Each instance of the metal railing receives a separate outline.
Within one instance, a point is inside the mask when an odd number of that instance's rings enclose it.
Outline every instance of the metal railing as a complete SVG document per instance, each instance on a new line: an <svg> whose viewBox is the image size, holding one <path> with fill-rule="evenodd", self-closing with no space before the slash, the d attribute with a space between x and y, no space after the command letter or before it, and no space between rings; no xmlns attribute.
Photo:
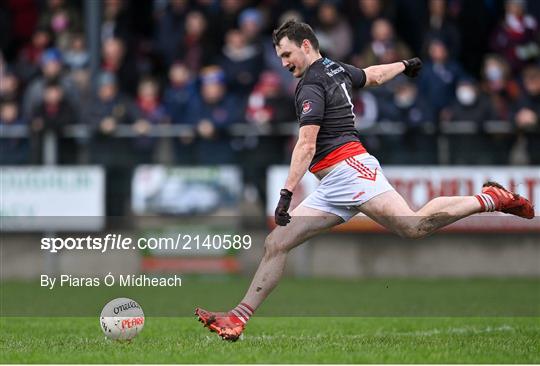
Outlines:
<svg viewBox="0 0 540 366"><path fill-rule="evenodd" d="M517 133L514 125L508 121L492 120L480 124L473 121L456 121L441 123L437 129L433 123L425 123L417 130L423 135L430 136L437 139L438 149L437 153L438 157L437 161L441 164L449 163L450 150L449 138L460 135L475 135L481 131L486 134L501 135L511 135ZM142 134L134 130L133 125L123 124L117 126L108 136L115 138L135 138L143 136L158 138L192 137L197 134L194 126L169 124L153 125L146 133ZM231 137L262 136L294 136L298 134L298 122L285 122L271 125L260 125L245 123L232 124L227 131ZM398 136L404 134L407 130L407 125L402 122L380 121L368 128L359 130L360 134L366 136ZM88 140L100 132L97 127L83 124L66 125L61 134L62 138L72 138L82 140ZM42 148L44 164L55 164L57 147L59 136L47 130L44 135ZM15 125L17 126L0 125L0 139L11 138L28 138L32 135L29 126Z"/></svg>

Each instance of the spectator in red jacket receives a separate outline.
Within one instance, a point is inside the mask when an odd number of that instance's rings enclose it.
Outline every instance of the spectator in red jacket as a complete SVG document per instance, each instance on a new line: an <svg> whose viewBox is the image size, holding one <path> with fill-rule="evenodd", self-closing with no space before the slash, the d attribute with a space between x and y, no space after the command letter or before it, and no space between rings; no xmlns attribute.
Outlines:
<svg viewBox="0 0 540 366"><path fill-rule="evenodd" d="M505 4L505 15L504 19L494 33L491 42L491 46L493 50L502 55L508 60L514 72L520 72L526 64L539 59L540 55L539 33L538 22L532 15L526 13L526 2L523 0L507 0Z"/></svg>

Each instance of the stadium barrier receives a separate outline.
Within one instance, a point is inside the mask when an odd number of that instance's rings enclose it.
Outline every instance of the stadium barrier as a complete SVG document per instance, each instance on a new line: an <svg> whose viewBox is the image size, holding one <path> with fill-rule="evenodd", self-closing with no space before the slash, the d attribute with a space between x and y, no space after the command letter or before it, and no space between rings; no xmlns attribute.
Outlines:
<svg viewBox="0 0 540 366"><path fill-rule="evenodd" d="M510 149L518 132L513 123L507 121L493 120L480 123L472 121L460 121L444 122L438 127L431 123L426 123L414 129L414 135L419 136L422 140L408 141L409 147L416 150L415 155L423 157L416 161L411 161L416 164L442 164L471 163L472 155L462 160L467 153L463 148L474 149L474 154L487 150L493 150L488 153L498 157L493 163L504 164L510 152L501 150ZM385 163L407 164L407 151L395 151L396 139L408 133L408 127L404 122L380 121L366 128L359 128L359 133L367 139L373 137L387 139L376 153ZM43 164L54 164L57 160L56 154L60 138L77 140L77 150L84 156L87 152L88 146L86 142L95 136L97 131L96 127L83 124L65 126L60 135L52 131L45 131L41 148ZM106 136L113 138L138 138L142 136L161 139L196 136L196 129L192 126L174 124L154 125L143 135L135 131L132 125L122 124ZM259 125L244 123L232 124L226 132L231 138L246 137L283 137L296 136L298 132L298 122L284 122L271 125ZM14 126L2 125L0 129L0 139L19 138L31 138L30 126L18 125ZM539 131L529 131L526 133L539 134ZM487 136L492 139L485 146ZM398 157L398 161L391 160ZM419 143L420 147L414 145Z"/></svg>

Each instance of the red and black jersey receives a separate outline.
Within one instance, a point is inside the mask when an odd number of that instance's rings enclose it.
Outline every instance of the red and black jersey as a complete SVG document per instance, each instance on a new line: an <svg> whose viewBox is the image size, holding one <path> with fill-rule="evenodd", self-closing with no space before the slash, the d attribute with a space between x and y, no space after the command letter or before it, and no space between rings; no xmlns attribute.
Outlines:
<svg viewBox="0 0 540 366"><path fill-rule="evenodd" d="M327 58L321 58L308 67L303 77L297 85L295 95L296 113L301 127L307 125L319 125L320 129L317 137L315 154L310 166L310 171L315 172L342 160L366 151L360 143L359 134L354 125L353 105L351 98L353 87L358 88L363 87L366 82L366 76L364 71L351 65L333 61Z"/></svg>

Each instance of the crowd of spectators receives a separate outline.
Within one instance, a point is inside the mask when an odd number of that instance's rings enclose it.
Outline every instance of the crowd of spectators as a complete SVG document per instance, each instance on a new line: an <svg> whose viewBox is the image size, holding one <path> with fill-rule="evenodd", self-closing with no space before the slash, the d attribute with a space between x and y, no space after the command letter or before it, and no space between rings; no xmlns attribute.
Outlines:
<svg viewBox="0 0 540 366"><path fill-rule="evenodd" d="M518 144L526 153L518 162L540 164L540 147L538 137L540 110L540 2L521 0L470 1L466 0L307 0L288 2L273 0L103 0L101 8L101 61L97 77L91 80L89 72L90 57L86 38L83 1L51 0L4 0L0 6L0 77L0 125L27 125L33 138L1 138L0 164L40 163L40 135L52 129L61 136L67 124L84 124L92 130L91 139L61 140L60 163L82 162L77 153L83 145L88 153L85 161L112 166L157 162L159 141L146 135L152 126L166 124L191 126L193 133L174 138L172 162L180 164L203 164L236 163L251 164L250 174L257 180L268 164L287 162L293 137L266 135L229 136L229 127L236 123L253 124L270 133L281 123L295 121L294 96L295 81L275 55L271 39L271 31L286 19L294 18L311 24L319 39L323 55L361 67L398 61L418 54L424 61L424 69L417 80L400 77L382 87L355 91L354 99L357 129L365 131L382 121L400 121L406 126L401 133L386 136L366 135L364 142L369 150L380 155L385 164L437 163L438 136L455 121L472 121L478 126L474 137L449 139L454 152L448 162L462 164L512 164L513 152ZM505 121L514 133L487 134L484 123L491 120ZM128 140L111 137L120 125L130 125L138 137Z"/></svg>

